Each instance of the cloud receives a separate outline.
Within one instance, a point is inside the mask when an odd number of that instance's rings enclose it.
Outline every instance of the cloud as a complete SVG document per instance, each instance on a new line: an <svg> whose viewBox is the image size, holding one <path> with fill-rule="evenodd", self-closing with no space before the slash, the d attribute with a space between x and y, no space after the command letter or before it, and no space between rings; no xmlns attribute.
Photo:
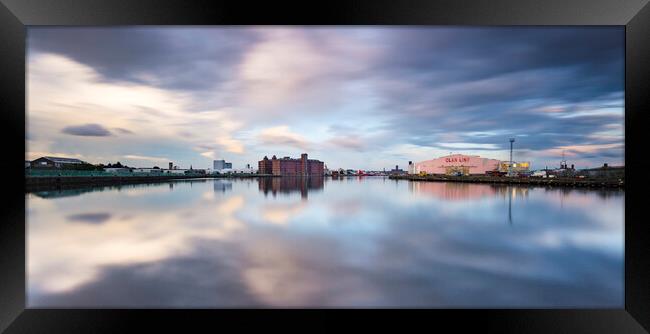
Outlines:
<svg viewBox="0 0 650 334"><path fill-rule="evenodd" d="M207 161L191 148L197 145L214 142L216 133L227 140L242 125L241 121L228 118L224 111L214 110L199 112L186 111L187 99L183 94L142 85L103 80L100 74L93 69L60 55L40 53L29 57L29 119L27 133L39 133L39 140L29 140L27 156L33 157L35 152L63 152L62 156L75 156L92 163L120 160L137 166L138 161L130 162L122 160L125 155L131 155L134 150L141 156L156 157L171 157L180 164L199 166ZM80 141L58 129L65 128L67 132L79 135L112 135L111 141ZM229 141L221 139L230 151L241 151L234 139ZM191 133L190 137L177 135L184 132ZM102 119L102 125L95 124L95 119ZM85 125L69 127L76 122Z"/></svg>
<svg viewBox="0 0 650 334"><path fill-rule="evenodd" d="M348 136L346 137L337 137L329 139L328 143L337 147L358 151L362 151L366 148L366 144L359 137L353 136Z"/></svg>
<svg viewBox="0 0 650 334"><path fill-rule="evenodd" d="M142 155L124 155L124 158L138 160L148 161L155 162L168 161L171 160L165 157L143 156L144 155Z"/></svg>
<svg viewBox="0 0 650 334"><path fill-rule="evenodd" d="M100 137L111 136L111 132L105 128L101 125L97 124L83 124L85 125L69 126L62 129L61 132L67 134L77 136L89 136Z"/></svg>
<svg viewBox="0 0 650 334"><path fill-rule="evenodd" d="M223 148L226 152L235 153L239 154L244 153L244 146L241 141L235 139L225 135L221 135L223 136L217 138L216 141L217 144L223 147Z"/></svg>
<svg viewBox="0 0 650 334"><path fill-rule="evenodd" d="M129 134L129 143L148 155L173 154L152 148L158 145L182 159L198 164L213 155L235 154L236 163L248 163L279 146L307 149L336 164L361 163L360 169L389 167L381 162L399 159L415 160L405 152L387 153L410 144L431 150L441 143L468 143L461 151L492 149L491 157L500 158L499 152L508 148L507 138L517 136L517 147L541 165L548 162L543 152L567 145L605 145L623 141L623 131L606 127L624 120L624 29L620 27L436 27L246 28L55 28L39 27L28 29L30 90L29 131L40 135L29 144L40 151L60 151L61 146L88 155L91 148L51 138L47 130L65 116L68 122L93 123L98 117L107 121L102 124L116 134ZM260 134L257 130L280 125L295 132ZM604 155L593 154L588 160L597 165L615 156L602 150ZM326 130L344 123L351 128L337 133ZM101 155L118 156L106 145ZM208 143L215 148L196 150L197 145ZM123 147L127 140L116 136L116 142ZM363 152L364 157L351 157L350 152Z"/></svg>
<svg viewBox="0 0 650 334"><path fill-rule="evenodd" d="M202 154L200 155L213 160L216 159L216 155L215 152L211 151L206 151L201 153Z"/></svg>
<svg viewBox="0 0 650 334"><path fill-rule="evenodd" d="M464 149L473 149L492 150L499 149L500 147L494 144L490 144L468 143L446 143L442 142L444 143L438 143L438 147L439 146L443 148Z"/></svg>
<svg viewBox="0 0 650 334"><path fill-rule="evenodd" d="M70 215L66 217L69 221L76 222L80 222L94 224L100 224L106 222L113 216L110 213L100 212L97 213L86 213L80 214Z"/></svg>
<svg viewBox="0 0 650 334"><path fill-rule="evenodd" d="M125 134L134 134L134 132L130 130L123 128L114 128L114 130L120 133Z"/></svg>
<svg viewBox="0 0 650 334"><path fill-rule="evenodd" d="M331 113L345 102L346 91L354 88L355 83L366 75L372 61L376 56L376 46L360 43L355 33L347 33L343 30L327 28L301 29L273 28L256 30L260 40L246 52L238 69L238 81L241 97L239 103L249 106L255 111L254 117L272 117L285 119L298 115L319 114L323 112Z"/></svg>
<svg viewBox="0 0 650 334"><path fill-rule="evenodd" d="M151 85L162 89L203 90L216 88L231 75L231 69L238 64L242 55L257 37L250 29L229 29L225 35L218 30L187 27L180 29L172 29L153 27L111 27L43 28L35 27L28 30L28 43L32 51L54 53L63 55L97 70L106 81L128 81L138 84Z"/></svg>
<svg viewBox="0 0 650 334"><path fill-rule="evenodd" d="M258 139L265 145L279 145L292 147L299 148L305 150L309 149L310 143L302 136L298 134L291 132L288 126L275 126L277 127L266 128L259 132Z"/></svg>
<svg viewBox="0 0 650 334"><path fill-rule="evenodd" d="M615 143L613 144L594 144L574 145L560 146L556 148L550 149L545 151L546 154L553 156L557 156L563 154L570 157L579 157L582 155L589 154L594 155L594 153L601 153L606 152L611 150L615 150L620 152L623 151L624 147L622 143Z"/></svg>

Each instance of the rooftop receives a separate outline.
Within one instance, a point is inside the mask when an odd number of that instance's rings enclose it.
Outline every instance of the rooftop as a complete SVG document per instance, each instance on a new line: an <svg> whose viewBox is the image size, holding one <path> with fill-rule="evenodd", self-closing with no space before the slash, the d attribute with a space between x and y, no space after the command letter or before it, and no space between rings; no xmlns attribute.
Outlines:
<svg viewBox="0 0 650 334"><path fill-rule="evenodd" d="M583 171L597 171L608 170L619 169L623 169L626 167L622 166L602 166L594 168L583 169Z"/></svg>
<svg viewBox="0 0 650 334"><path fill-rule="evenodd" d="M41 157L43 158L54 162L63 163L85 163L82 160L74 158L55 157L49 156L44 156L46 157Z"/></svg>

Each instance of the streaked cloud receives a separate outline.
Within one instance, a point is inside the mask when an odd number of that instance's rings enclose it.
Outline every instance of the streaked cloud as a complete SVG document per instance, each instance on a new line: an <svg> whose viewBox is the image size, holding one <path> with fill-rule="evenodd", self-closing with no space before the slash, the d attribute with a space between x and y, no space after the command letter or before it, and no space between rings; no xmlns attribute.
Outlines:
<svg viewBox="0 0 650 334"><path fill-rule="evenodd" d="M109 213L103 212L99 212L95 213L83 213L66 216L67 220L74 222L80 222L94 224L100 224L105 222L109 220L113 216Z"/></svg>
<svg viewBox="0 0 650 334"><path fill-rule="evenodd" d="M499 146L492 144L467 143L466 143L440 143L437 145L443 148L462 149L479 149L490 150L499 149Z"/></svg>
<svg viewBox="0 0 650 334"><path fill-rule="evenodd" d="M258 137L261 142L265 145L279 145L292 147L305 150L309 149L310 143L302 136L296 133L291 132L288 126L278 126L264 129L259 133Z"/></svg>
<svg viewBox="0 0 650 334"><path fill-rule="evenodd" d="M159 163L168 161L169 159L170 158L162 157L145 156L141 155L124 155L124 158L142 161L157 162Z"/></svg>
<svg viewBox="0 0 650 334"><path fill-rule="evenodd" d="M99 124L83 124L85 125L69 126L62 129L61 132L69 135L80 136L90 136L99 137L110 136L111 132Z"/></svg>
<svg viewBox="0 0 650 334"><path fill-rule="evenodd" d="M134 134L134 132L130 130L122 128L114 128L114 130L122 134Z"/></svg>

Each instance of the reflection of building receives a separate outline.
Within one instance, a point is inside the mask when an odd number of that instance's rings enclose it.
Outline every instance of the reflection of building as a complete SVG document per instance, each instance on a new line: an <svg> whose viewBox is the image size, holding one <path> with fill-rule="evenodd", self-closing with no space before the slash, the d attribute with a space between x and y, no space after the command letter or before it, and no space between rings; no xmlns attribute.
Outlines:
<svg viewBox="0 0 650 334"><path fill-rule="evenodd" d="M266 196L270 191L274 196L278 193L284 193L288 194L294 192L300 192L302 198L307 198L307 193L311 190L316 190L323 189L324 185L324 177L309 177L307 178L259 178L258 180L259 190L263 192Z"/></svg>
<svg viewBox="0 0 650 334"><path fill-rule="evenodd" d="M286 176L322 176L324 173L324 163L321 161L312 159L308 159L308 155L304 152L299 159L293 159L289 157L279 159L274 155L270 160L265 156L258 164L258 170L260 174L268 174Z"/></svg>
<svg viewBox="0 0 650 334"><path fill-rule="evenodd" d="M415 163L415 166L413 170L415 174L423 173L430 174L439 174L452 175L459 174L463 175L478 174L484 174L489 171L497 170L501 161L494 159L483 158L479 156L471 156L459 154L454 154L434 159Z"/></svg>
<svg viewBox="0 0 650 334"><path fill-rule="evenodd" d="M480 184L467 183L445 182L421 182L415 181L409 183L409 187L410 191L420 194L433 196L444 200L459 201L471 199L478 199L498 195L502 197L510 196L517 197L528 197L529 187L508 186L504 185Z"/></svg>
<svg viewBox="0 0 650 334"><path fill-rule="evenodd" d="M457 183L449 182L409 182L409 187L412 192L420 194L433 196L441 199L453 201L459 201L471 199L477 199L492 196L496 194L494 187L484 184Z"/></svg>
<svg viewBox="0 0 650 334"><path fill-rule="evenodd" d="M508 216L507 220L509 225L513 225L512 210L512 204L513 198L517 197L522 198L528 197L528 192L530 188L526 187L510 186L496 185L492 185L496 192L503 196L507 196L508 200Z"/></svg>
<svg viewBox="0 0 650 334"><path fill-rule="evenodd" d="M499 185L490 185L494 190L498 194L503 197L509 197L524 198L528 197L529 190L530 188L525 186L521 186Z"/></svg>
<svg viewBox="0 0 650 334"><path fill-rule="evenodd" d="M232 189L232 182L223 180L215 179L213 185L214 192L221 192L223 193L227 191Z"/></svg>

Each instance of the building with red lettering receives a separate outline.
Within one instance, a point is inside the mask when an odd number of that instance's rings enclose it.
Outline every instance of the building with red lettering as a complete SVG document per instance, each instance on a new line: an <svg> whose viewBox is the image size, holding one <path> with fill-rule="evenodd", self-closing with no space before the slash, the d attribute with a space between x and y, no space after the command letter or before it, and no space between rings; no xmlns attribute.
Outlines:
<svg viewBox="0 0 650 334"><path fill-rule="evenodd" d="M486 172L499 170L501 162L500 160L485 158L474 155L453 154L435 159L418 162L411 168L411 172L415 174L430 174L453 175L484 175Z"/></svg>
<svg viewBox="0 0 650 334"><path fill-rule="evenodd" d="M324 176L324 162L318 160L308 159L308 154L302 153L300 159L295 159L287 157L279 159L274 155L270 160L266 156L258 162L259 174L267 174L283 176Z"/></svg>

